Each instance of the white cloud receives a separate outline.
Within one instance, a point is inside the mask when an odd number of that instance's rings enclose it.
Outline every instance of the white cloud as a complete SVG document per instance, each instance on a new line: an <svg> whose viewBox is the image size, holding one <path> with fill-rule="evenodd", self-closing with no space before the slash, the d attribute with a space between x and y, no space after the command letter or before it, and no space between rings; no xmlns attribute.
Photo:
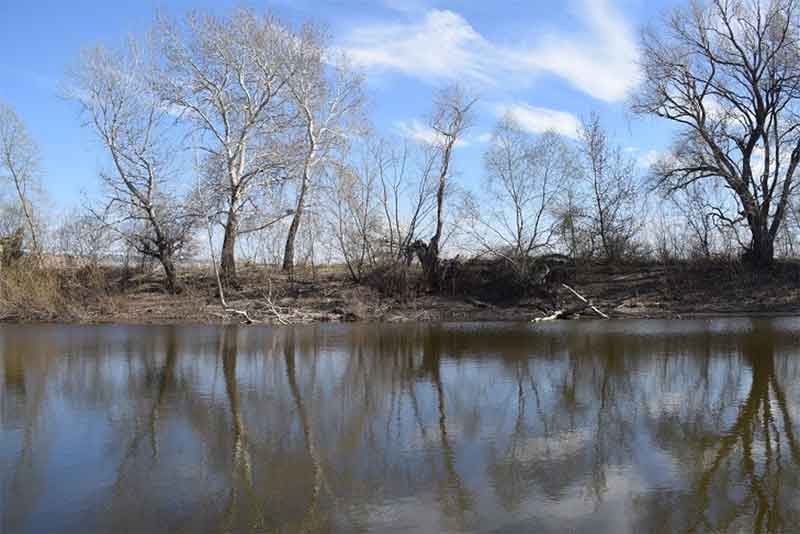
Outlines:
<svg viewBox="0 0 800 534"><path fill-rule="evenodd" d="M636 85L639 77L637 63L638 49L626 19L605 0L579 0L578 16L583 26L578 32L552 31L536 44L523 50L512 49L493 43L477 32L467 20L453 11L432 9L415 21L389 24L376 24L356 29L340 43L338 48L347 54L354 63L368 69L395 71L427 81L453 80L508 87L530 84L535 75L547 73L560 77L576 88L596 98L607 101L620 101Z"/></svg>
<svg viewBox="0 0 800 534"><path fill-rule="evenodd" d="M487 83L491 81L490 70L494 53L492 45L487 41L460 15L448 10L430 10L419 23L380 24L361 28L351 33L340 47L354 63L367 68L393 70L426 80L453 79L465 77Z"/></svg>
<svg viewBox="0 0 800 534"><path fill-rule="evenodd" d="M663 153L657 150L648 150L638 155L636 159L639 166L645 169L649 169L653 165L662 159L663 159L664 155Z"/></svg>
<svg viewBox="0 0 800 534"><path fill-rule="evenodd" d="M490 132L486 132L476 136L475 140L479 143L489 143L492 139L492 133Z"/></svg>
<svg viewBox="0 0 800 534"><path fill-rule="evenodd" d="M523 103L503 104L497 106L495 111L498 116L510 115L522 128L529 132L538 134L550 131L575 139L577 139L581 124L577 117L571 113L545 108L531 106Z"/></svg>
<svg viewBox="0 0 800 534"><path fill-rule="evenodd" d="M410 121L400 121L395 124L396 128L402 136L417 143L428 144L435 144L441 140L440 135L430 127L415 119ZM463 139L458 139L455 146L463 148L469 145L470 141Z"/></svg>
<svg viewBox="0 0 800 534"><path fill-rule="evenodd" d="M596 98L607 101L618 101L624 99L630 90L638 84L640 76L637 62L639 53L635 38L625 18L605 0L582 0L581 14L586 30L577 37L554 31L537 47L526 54L526 61L532 66L562 77L578 89Z"/></svg>

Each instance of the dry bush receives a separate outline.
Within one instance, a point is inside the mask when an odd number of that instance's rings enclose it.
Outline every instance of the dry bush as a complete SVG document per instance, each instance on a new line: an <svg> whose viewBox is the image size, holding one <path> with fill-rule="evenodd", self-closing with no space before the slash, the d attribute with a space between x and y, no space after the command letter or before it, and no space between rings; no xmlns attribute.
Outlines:
<svg viewBox="0 0 800 534"><path fill-rule="evenodd" d="M464 262L452 261L445 272L442 287L454 295L463 295L470 296L493 303L512 303L534 296L550 300L553 296L553 288L559 283L569 281L574 275L574 263L565 256L554 254L539 257L528 256L513 259L509 257L478 258Z"/></svg>
<svg viewBox="0 0 800 534"><path fill-rule="evenodd" d="M366 285L375 289L383 296L396 298L398 301L407 302L414 299L418 294L421 281L421 277L419 271L402 263L393 262L376 265L364 278Z"/></svg>
<svg viewBox="0 0 800 534"><path fill-rule="evenodd" d="M23 258L3 267L0 277L0 319L22 321L45 320L54 319L68 314L69 302L61 288L58 277L54 271L40 267L37 259L29 258Z"/></svg>
<svg viewBox="0 0 800 534"><path fill-rule="evenodd" d="M92 310L102 310L109 301L111 292L107 270L93 263L76 269L60 269L43 266L40 260L32 257L24 257L4 267L0 274L0 321L50 321L59 320L92 319Z"/></svg>

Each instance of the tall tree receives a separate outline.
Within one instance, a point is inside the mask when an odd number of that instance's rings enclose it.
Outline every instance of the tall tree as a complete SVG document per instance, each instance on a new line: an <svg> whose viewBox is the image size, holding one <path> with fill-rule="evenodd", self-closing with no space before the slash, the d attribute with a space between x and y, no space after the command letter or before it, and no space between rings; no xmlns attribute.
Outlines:
<svg viewBox="0 0 800 534"><path fill-rule="evenodd" d="M31 200L31 191L35 186L39 171L39 151L37 145L30 135L25 125L12 108L0 101L0 179L11 184L13 188L30 234L32 248L36 253L40 252L40 243L38 237L38 231Z"/></svg>
<svg viewBox="0 0 800 534"><path fill-rule="evenodd" d="M577 173L577 163L573 152L557 134L550 132L535 137L525 131L513 117L505 116L496 125L484 157L486 195L482 198L483 204L474 208L478 223L473 229L473 237L484 248L507 257L511 261L523 260L536 251L549 245L556 229L553 214L558 199L567 184Z"/></svg>
<svg viewBox="0 0 800 534"><path fill-rule="evenodd" d="M221 258L221 276L226 283L233 282L236 275L235 247L242 219L246 216L255 221L247 230L254 231L275 221L271 214L261 214L255 196L272 186L283 177L287 166L287 152L283 144L292 119L286 82L294 75L293 66L288 60L293 34L274 18L242 9L228 16L189 14L182 23L161 19L155 30L159 45L159 70L156 79L159 94L167 107L189 125L196 148L206 155L208 165L204 187L216 196L219 217L224 230Z"/></svg>
<svg viewBox="0 0 800 534"><path fill-rule="evenodd" d="M178 193L179 186L174 158L176 149L174 145L173 119L153 90L149 76L149 67L137 45L131 41L122 51L113 51L99 46L84 52L80 62L71 74L71 98L79 104L86 121L110 156L112 170L100 173L108 201L103 210L94 212L131 247L144 256L156 259L163 266L167 289L173 293L177 288L176 257L190 241L194 223Z"/></svg>
<svg viewBox="0 0 800 534"><path fill-rule="evenodd" d="M333 67L327 66L331 58L326 56L327 43L323 33L308 24L302 30L299 37L291 42L289 59L293 75L287 79L287 85L299 124L299 134L300 160L298 164L297 193L293 213L286 240L282 267L285 272L293 272L296 236L303 216L308 193L323 166L336 151L346 145L349 133L357 127L363 102L362 79L350 69L343 58L336 58Z"/></svg>
<svg viewBox="0 0 800 534"><path fill-rule="evenodd" d="M460 86L451 86L440 91L435 98L433 111L429 123L434 135L434 140L431 146L433 152L437 179L435 189L435 229L433 235L427 244L417 241L416 246L425 275L432 288L438 285L441 241L443 235L445 211L445 196L452 174L451 163L454 149L470 126L472 117L471 110L477 99L470 96Z"/></svg>
<svg viewBox="0 0 800 534"><path fill-rule="evenodd" d="M800 158L800 104L800 28L798 24L798 2L794 0L715 0L708 2L692 0L688 6L673 10L660 28L646 30L643 40L643 85L634 102L634 110L668 119L680 127L672 153L655 168L660 182L670 192L702 180L722 180L738 200L739 212L724 215L731 226L745 225L751 234L743 256L757 266L765 266L773 262L775 238L784 220L790 198L795 188L795 174Z"/></svg>
<svg viewBox="0 0 800 534"><path fill-rule="evenodd" d="M589 226L589 234L599 240L599 247L592 243L592 253L600 252L601 256L608 260L619 260L630 251L635 235L639 229L636 208L642 201L639 183L635 171L635 161L625 156L620 147L609 144L608 135L596 114L592 114L584 122L580 132L579 149L583 156L584 208L582 212Z"/></svg>

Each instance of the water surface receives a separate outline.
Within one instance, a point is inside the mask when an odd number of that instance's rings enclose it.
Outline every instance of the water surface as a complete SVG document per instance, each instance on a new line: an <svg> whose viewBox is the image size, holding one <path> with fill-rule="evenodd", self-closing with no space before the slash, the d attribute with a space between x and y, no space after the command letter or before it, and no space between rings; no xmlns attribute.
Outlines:
<svg viewBox="0 0 800 534"><path fill-rule="evenodd" d="M289 328L0 326L0 532L610 532L793 532L800 526L800 320L728 319L693 321L566 322L541 325L335 325Z"/></svg>

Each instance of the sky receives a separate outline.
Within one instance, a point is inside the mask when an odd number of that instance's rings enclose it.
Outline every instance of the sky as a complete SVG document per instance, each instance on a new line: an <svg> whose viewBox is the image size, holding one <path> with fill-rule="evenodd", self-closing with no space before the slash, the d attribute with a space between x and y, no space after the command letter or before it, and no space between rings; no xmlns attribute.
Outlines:
<svg viewBox="0 0 800 534"><path fill-rule="evenodd" d="M220 0L143 0L110 2L106 0L0 0L0 99L16 110L41 148L42 184L55 205L64 209L78 205L99 191L98 172L105 166L105 156L89 130L83 127L76 106L62 97L65 73L77 60L81 49L99 43L118 46L128 35L143 35L159 11L178 16L193 8L220 13L243 6L271 12L293 26L309 20L328 28L334 48L345 52L367 80L368 113L378 133L425 140L425 118L436 90L457 81L479 97L475 123L454 157L459 180L469 189L477 188L482 174L481 159L494 123L505 113L510 113L531 133L553 130L574 138L581 118L596 111L616 142L640 162L642 169L670 144L671 126L658 119L632 115L628 101L638 85L638 36L643 25L657 23L667 8L681 0L564 0L557 2L539 0L457 1L409 0L269 0L247 2Z"/></svg>

